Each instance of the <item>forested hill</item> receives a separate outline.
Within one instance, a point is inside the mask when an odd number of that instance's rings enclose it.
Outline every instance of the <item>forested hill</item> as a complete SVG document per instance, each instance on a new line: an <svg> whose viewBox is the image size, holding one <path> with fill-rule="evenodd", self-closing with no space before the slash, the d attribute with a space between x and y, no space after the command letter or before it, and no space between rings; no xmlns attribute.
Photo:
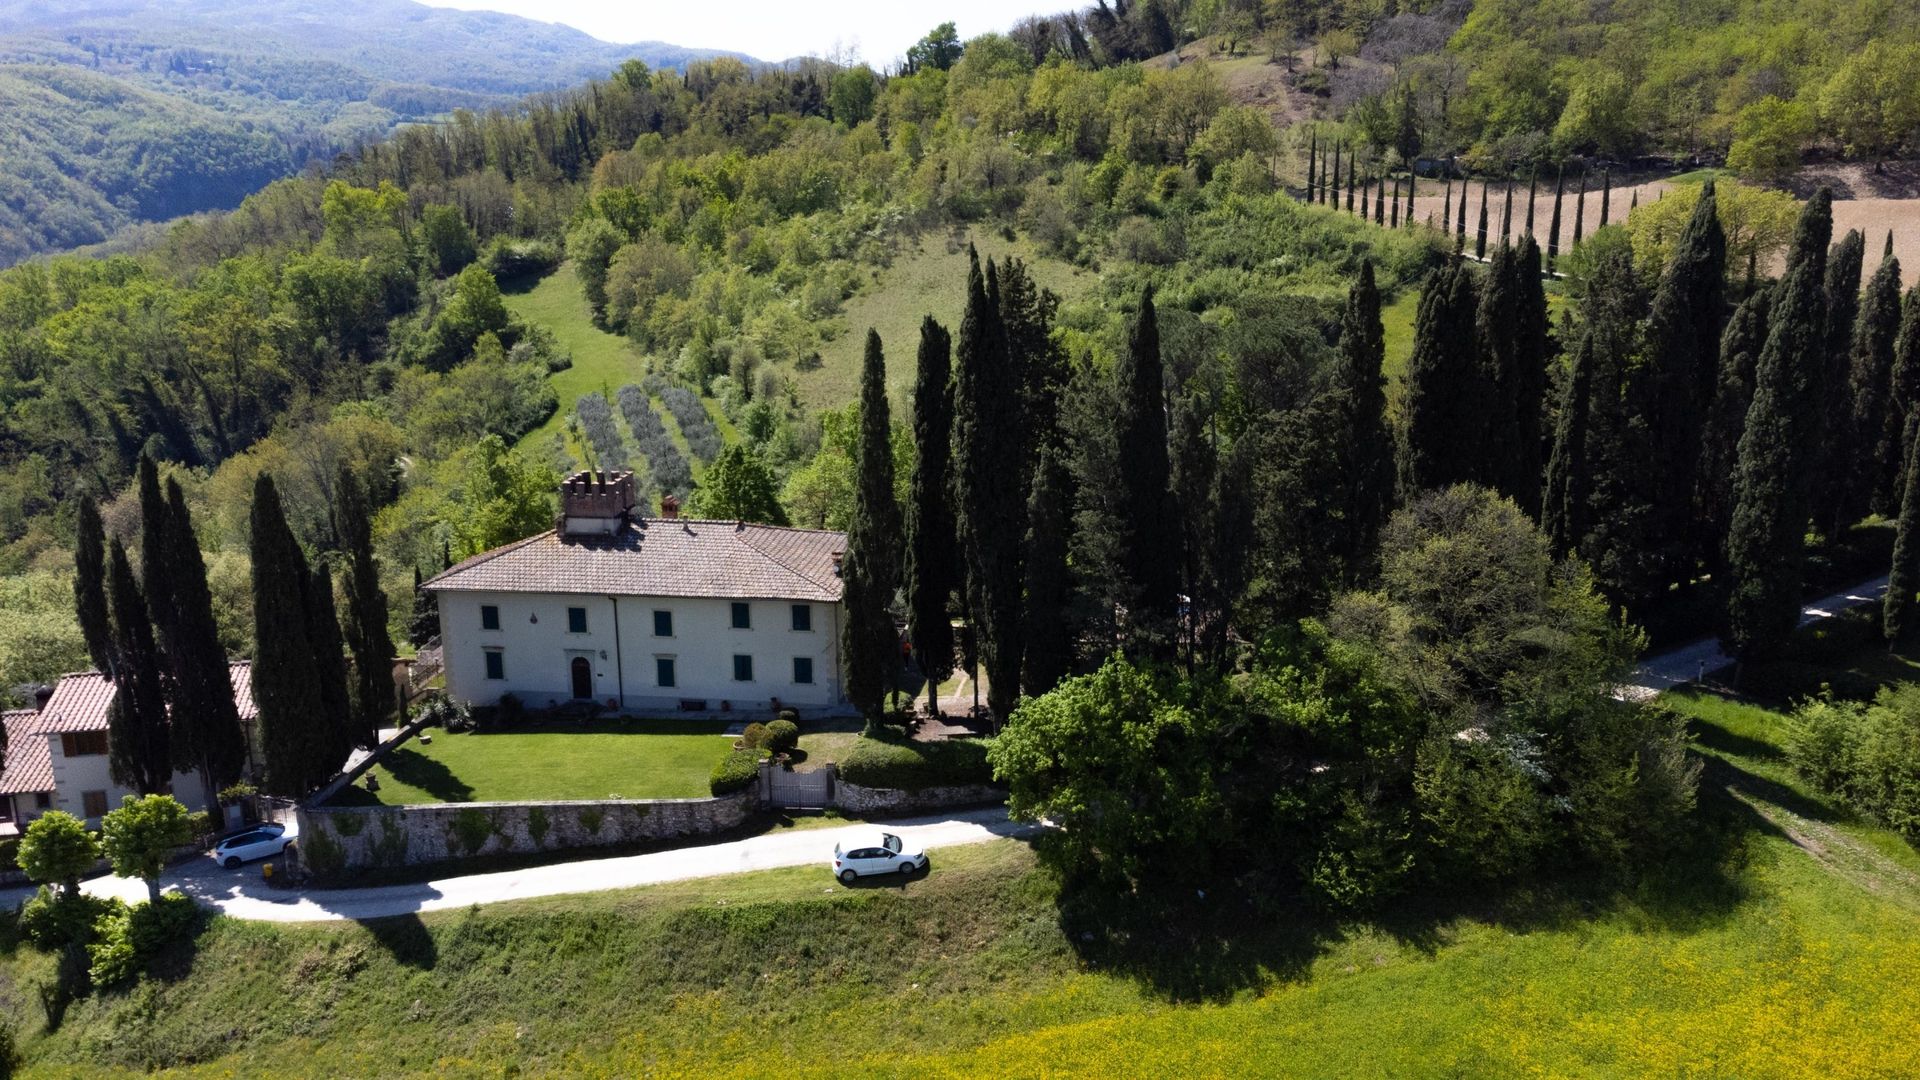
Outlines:
<svg viewBox="0 0 1920 1080"><path fill-rule="evenodd" d="M188 2L0 0L0 161L0 266L37 253L95 243L128 224L231 206L272 179L409 122L441 117L455 109L506 106L529 93L577 85L636 57L652 67L681 68L691 59L727 54L655 42L616 46L567 27L498 14L431 8L405 0L192 0Z"/></svg>

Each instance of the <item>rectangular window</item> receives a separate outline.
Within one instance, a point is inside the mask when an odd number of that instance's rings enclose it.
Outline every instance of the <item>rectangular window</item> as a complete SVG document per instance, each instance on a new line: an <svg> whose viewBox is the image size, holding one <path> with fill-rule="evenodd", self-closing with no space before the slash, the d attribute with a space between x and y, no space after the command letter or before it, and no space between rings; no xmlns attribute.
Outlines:
<svg viewBox="0 0 1920 1080"><path fill-rule="evenodd" d="M734 681L748 682L753 681L753 671L752 656L744 654L735 654L733 658Z"/></svg>
<svg viewBox="0 0 1920 1080"><path fill-rule="evenodd" d="M751 629L751 623L750 604L743 602L732 602L731 607L731 626L736 629Z"/></svg>
<svg viewBox="0 0 1920 1080"><path fill-rule="evenodd" d="M659 637L673 637L673 625L672 612L667 610L655 610L653 614L654 636Z"/></svg>
<svg viewBox="0 0 1920 1080"><path fill-rule="evenodd" d="M799 657L793 659L793 683L798 684L813 684L813 662L811 658Z"/></svg>
<svg viewBox="0 0 1920 1080"><path fill-rule="evenodd" d="M103 731L87 731L61 734L63 756L70 758L84 756L106 755L109 751L107 733Z"/></svg>
<svg viewBox="0 0 1920 1080"><path fill-rule="evenodd" d="M657 682L660 687L675 687L677 684L674 658L661 657L656 659Z"/></svg>
<svg viewBox="0 0 1920 1080"><path fill-rule="evenodd" d="M501 650L485 650L485 677L490 680L504 680L504 656Z"/></svg>
<svg viewBox="0 0 1920 1080"><path fill-rule="evenodd" d="M499 608L494 605L482 605L480 610L481 614L482 630L500 630Z"/></svg>
<svg viewBox="0 0 1920 1080"><path fill-rule="evenodd" d="M811 631L811 606L807 604L794 604L791 609L792 629L796 631Z"/></svg>
<svg viewBox="0 0 1920 1080"><path fill-rule="evenodd" d="M569 607L568 613L569 633L588 633L587 609L580 607Z"/></svg>
<svg viewBox="0 0 1920 1080"><path fill-rule="evenodd" d="M107 792L103 790L83 792L83 818L98 818L108 813Z"/></svg>
<svg viewBox="0 0 1920 1080"><path fill-rule="evenodd" d="M35 803L36 809L45 810L51 808L52 801L50 792L39 792L35 794Z"/></svg>

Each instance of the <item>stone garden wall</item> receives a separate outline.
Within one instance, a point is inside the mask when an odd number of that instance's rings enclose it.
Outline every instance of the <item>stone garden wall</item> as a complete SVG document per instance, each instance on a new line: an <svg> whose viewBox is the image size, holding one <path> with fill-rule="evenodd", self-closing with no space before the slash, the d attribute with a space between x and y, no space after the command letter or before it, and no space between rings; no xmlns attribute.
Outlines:
<svg viewBox="0 0 1920 1080"><path fill-rule="evenodd" d="M470 803L361 807L303 807L298 811L300 860L307 871L325 877L358 869L408 866L480 856L577 850L724 833L742 825L756 812L752 793L742 792L715 798L697 799L560 801L536 803Z"/></svg>
<svg viewBox="0 0 1920 1080"><path fill-rule="evenodd" d="M931 787L915 790L864 787L838 779L833 788L833 803L840 809L851 814L874 815L913 814L951 808L1002 803L1008 797L1005 790L989 785L964 785Z"/></svg>

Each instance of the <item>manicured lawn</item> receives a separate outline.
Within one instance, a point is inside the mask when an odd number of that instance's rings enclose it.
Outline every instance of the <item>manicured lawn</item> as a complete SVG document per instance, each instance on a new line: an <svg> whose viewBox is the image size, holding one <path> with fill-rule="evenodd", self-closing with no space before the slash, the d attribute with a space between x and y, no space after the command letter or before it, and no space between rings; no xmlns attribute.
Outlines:
<svg viewBox="0 0 1920 1080"><path fill-rule="evenodd" d="M373 770L380 783L379 793L369 793L357 785L347 796L357 802L393 805L442 802L625 798L690 798L707 796L710 769L731 742L722 736L726 721L609 719L581 723L531 722L512 732L454 734L434 730L430 746L411 740Z"/></svg>

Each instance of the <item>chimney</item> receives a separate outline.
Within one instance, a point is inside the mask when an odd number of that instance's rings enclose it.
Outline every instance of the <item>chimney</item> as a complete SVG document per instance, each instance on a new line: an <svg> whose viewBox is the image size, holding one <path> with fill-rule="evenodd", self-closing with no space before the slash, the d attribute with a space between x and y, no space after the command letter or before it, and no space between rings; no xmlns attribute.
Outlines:
<svg viewBox="0 0 1920 1080"><path fill-rule="evenodd" d="M677 520L679 513L680 506L678 498L671 494L663 494L661 498L661 510L662 518L666 520Z"/></svg>
<svg viewBox="0 0 1920 1080"><path fill-rule="evenodd" d="M581 471L570 476L560 484L561 516L559 531L563 537L613 535L624 526L634 508L635 488L632 472Z"/></svg>
<svg viewBox="0 0 1920 1080"><path fill-rule="evenodd" d="M842 567L844 551L840 550L835 550L831 552L831 558L833 566L833 572L836 577L842 577Z"/></svg>

